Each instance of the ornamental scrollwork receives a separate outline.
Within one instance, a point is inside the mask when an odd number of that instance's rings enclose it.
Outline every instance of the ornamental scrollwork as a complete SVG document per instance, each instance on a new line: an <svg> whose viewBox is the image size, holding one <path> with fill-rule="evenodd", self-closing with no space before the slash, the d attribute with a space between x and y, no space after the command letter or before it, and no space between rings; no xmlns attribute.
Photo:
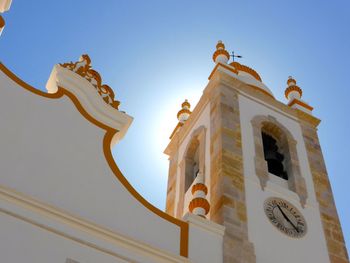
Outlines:
<svg viewBox="0 0 350 263"><path fill-rule="evenodd" d="M114 100L115 96L113 90L108 85L104 84L102 86L102 79L100 75L97 71L93 70L91 66L91 59L87 54L83 54L77 62L63 63L59 64L60 66L68 69L76 73L90 82L96 89L98 93L107 104L118 110L120 102L116 100Z"/></svg>

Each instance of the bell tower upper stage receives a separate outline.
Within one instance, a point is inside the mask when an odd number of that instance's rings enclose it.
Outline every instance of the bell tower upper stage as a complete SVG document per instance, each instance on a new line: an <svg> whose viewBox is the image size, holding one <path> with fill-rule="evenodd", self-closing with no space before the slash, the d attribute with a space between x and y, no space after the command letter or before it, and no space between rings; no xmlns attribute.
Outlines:
<svg viewBox="0 0 350 263"><path fill-rule="evenodd" d="M164 152L170 157L167 195L166 212L181 219L189 211L225 226L225 233L223 246L224 262L256 262L260 263L295 262L349 262L342 233L317 134L317 126L321 121L312 115L312 107L302 100L302 91L294 78L288 77L285 95L288 100L287 104L277 101L270 90L263 84L260 76L255 70L236 62L227 63L231 57L220 40L213 55L215 66L209 77L209 81L198 103L191 112L189 102L184 102L178 114L179 122L170 138L170 142Z"/></svg>

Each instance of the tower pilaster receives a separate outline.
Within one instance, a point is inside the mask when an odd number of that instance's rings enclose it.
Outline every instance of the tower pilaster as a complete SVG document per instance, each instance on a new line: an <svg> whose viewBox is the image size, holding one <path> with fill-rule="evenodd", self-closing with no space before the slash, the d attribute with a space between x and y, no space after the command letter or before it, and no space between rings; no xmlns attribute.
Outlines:
<svg viewBox="0 0 350 263"><path fill-rule="evenodd" d="M248 238L247 223L247 217L244 182L242 151L240 128L239 106L237 92L223 85L221 85L213 90L211 96L211 113L210 118L211 136L210 140L211 182L210 188L211 194L211 215L210 219L225 226L224 245L224 262L243 263L251 263L255 262L255 256L253 244L249 242Z"/></svg>
<svg viewBox="0 0 350 263"><path fill-rule="evenodd" d="M301 127L311 172L313 180L317 200L319 204L322 226L324 231L329 255L331 263L348 263L349 260L341 227L334 200L332 191L327 172L317 132L317 127L320 121L316 118L302 112L303 111L298 111L299 118L301 121Z"/></svg>

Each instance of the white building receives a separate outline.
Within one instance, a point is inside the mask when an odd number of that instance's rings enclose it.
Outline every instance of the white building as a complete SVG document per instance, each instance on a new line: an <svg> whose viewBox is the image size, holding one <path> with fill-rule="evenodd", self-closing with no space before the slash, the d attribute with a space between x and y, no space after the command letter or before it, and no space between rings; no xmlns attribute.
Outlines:
<svg viewBox="0 0 350 263"><path fill-rule="evenodd" d="M178 115L179 122L165 151L170 158L166 212L160 211L138 194L121 173L113 159L110 149L124 137L133 118L118 110L119 102L115 100L112 88L103 84L99 73L92 69L90 57L84 54L78 62L55 65L46 86L46 93L28 85L0 63L0 226L0 261L5 263L24 262L35 263L144 262L194 262L199 263L234 262L265 263L314 262L349 263L348 258L317 136L318 119L312 115L312 107L300 99L302 92L292 77L288 79L286 94L288 104L277 101L253 69L235 62L228 64L229 55L220 41L213 56L215 65L201 99L191 112L189 102L185 101ZM0 11L6 11L12 2L1 0Z"/></svg>

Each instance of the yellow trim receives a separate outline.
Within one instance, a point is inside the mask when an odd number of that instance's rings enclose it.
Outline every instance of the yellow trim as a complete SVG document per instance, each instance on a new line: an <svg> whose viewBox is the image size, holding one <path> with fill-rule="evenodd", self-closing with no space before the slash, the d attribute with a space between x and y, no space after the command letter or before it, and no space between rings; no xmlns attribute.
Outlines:
<svg viewBox="0 0 350 263"><path fill-rule="evenodd" d="M171 134L169 138L170 139L172 139L178 129L184 125L183 123L179 122Z"/></svg>
<svg viewBox="0 0 350 263"><path fill-rule="evenodd" d="M268 92L260 88L253 85L249 85L247 86L251 87L257 91L264 93L263 94L267 95L272 98L275 99L273 96L274 95L272 95Z"/></svg>
<svg viewBox="0 0 350 263"><path fill-rule="evenodd" d="M46 98L57 99L62 97L65 95L70 98L77 109L86 119L98 127L106 131L104 138L102 147L106 160L112 171L116 177L131 194L143 205L157 215L170 222L180 227L180 255L184 257L188 257L188 223L173 217L160 210L151 204L146 200L132 187L128 181L123 175L116 164L113 158L111 151L111 143L113 137L118 131L100 122L87 113L77 98L70 92L62 87L58 87L57 93L51 94L47 93L39 90L31 86L20 79L16 75L6 68L4 64L0 62L0 70L6 75L20 86L29 91L38 95Z"/></svg>
<svg viewBox="0 0 350 263"><path fill-rule="evenodd" d="M293 99L292 101L288 103L288 107L289 105L290 107L294 105L295 104L297 104L311 111L313 110L313 107L312 107L301 101L297 99Z"/></svg>
<svg viewBox="0 0 350 263"><path fill-rule="evenodd" d="M239 71L243 71L251 75L257 80L261 82L262 80L260 76L256 71L249 67L241 64L237 62L233 62L229 64L229 65L233 67L237 70Z"/></svg>
<svg viewBox="0 0 350 263"><path fill-rule="evenodd" d="M214 74L216 70L217 70L219 66L221 66L226 69L236 74L238 74L238 71L234 68L224 64L220 63L218 63L214 68L208 78L208 80L210 80Z"/></svg>
<svg viewBox="0 0 350 263"><path fill-rule="evenodd" d="M220 66L236 74L238 74L237 68L236 70L233 66L226 65L221 63L218 63L214 68L208 78L208 80L210 80L218 68ZM263 93L274 99L275 99L273 95L266 91L256 86L247 84L247 86L254 88L254 89Z"/></svg>

